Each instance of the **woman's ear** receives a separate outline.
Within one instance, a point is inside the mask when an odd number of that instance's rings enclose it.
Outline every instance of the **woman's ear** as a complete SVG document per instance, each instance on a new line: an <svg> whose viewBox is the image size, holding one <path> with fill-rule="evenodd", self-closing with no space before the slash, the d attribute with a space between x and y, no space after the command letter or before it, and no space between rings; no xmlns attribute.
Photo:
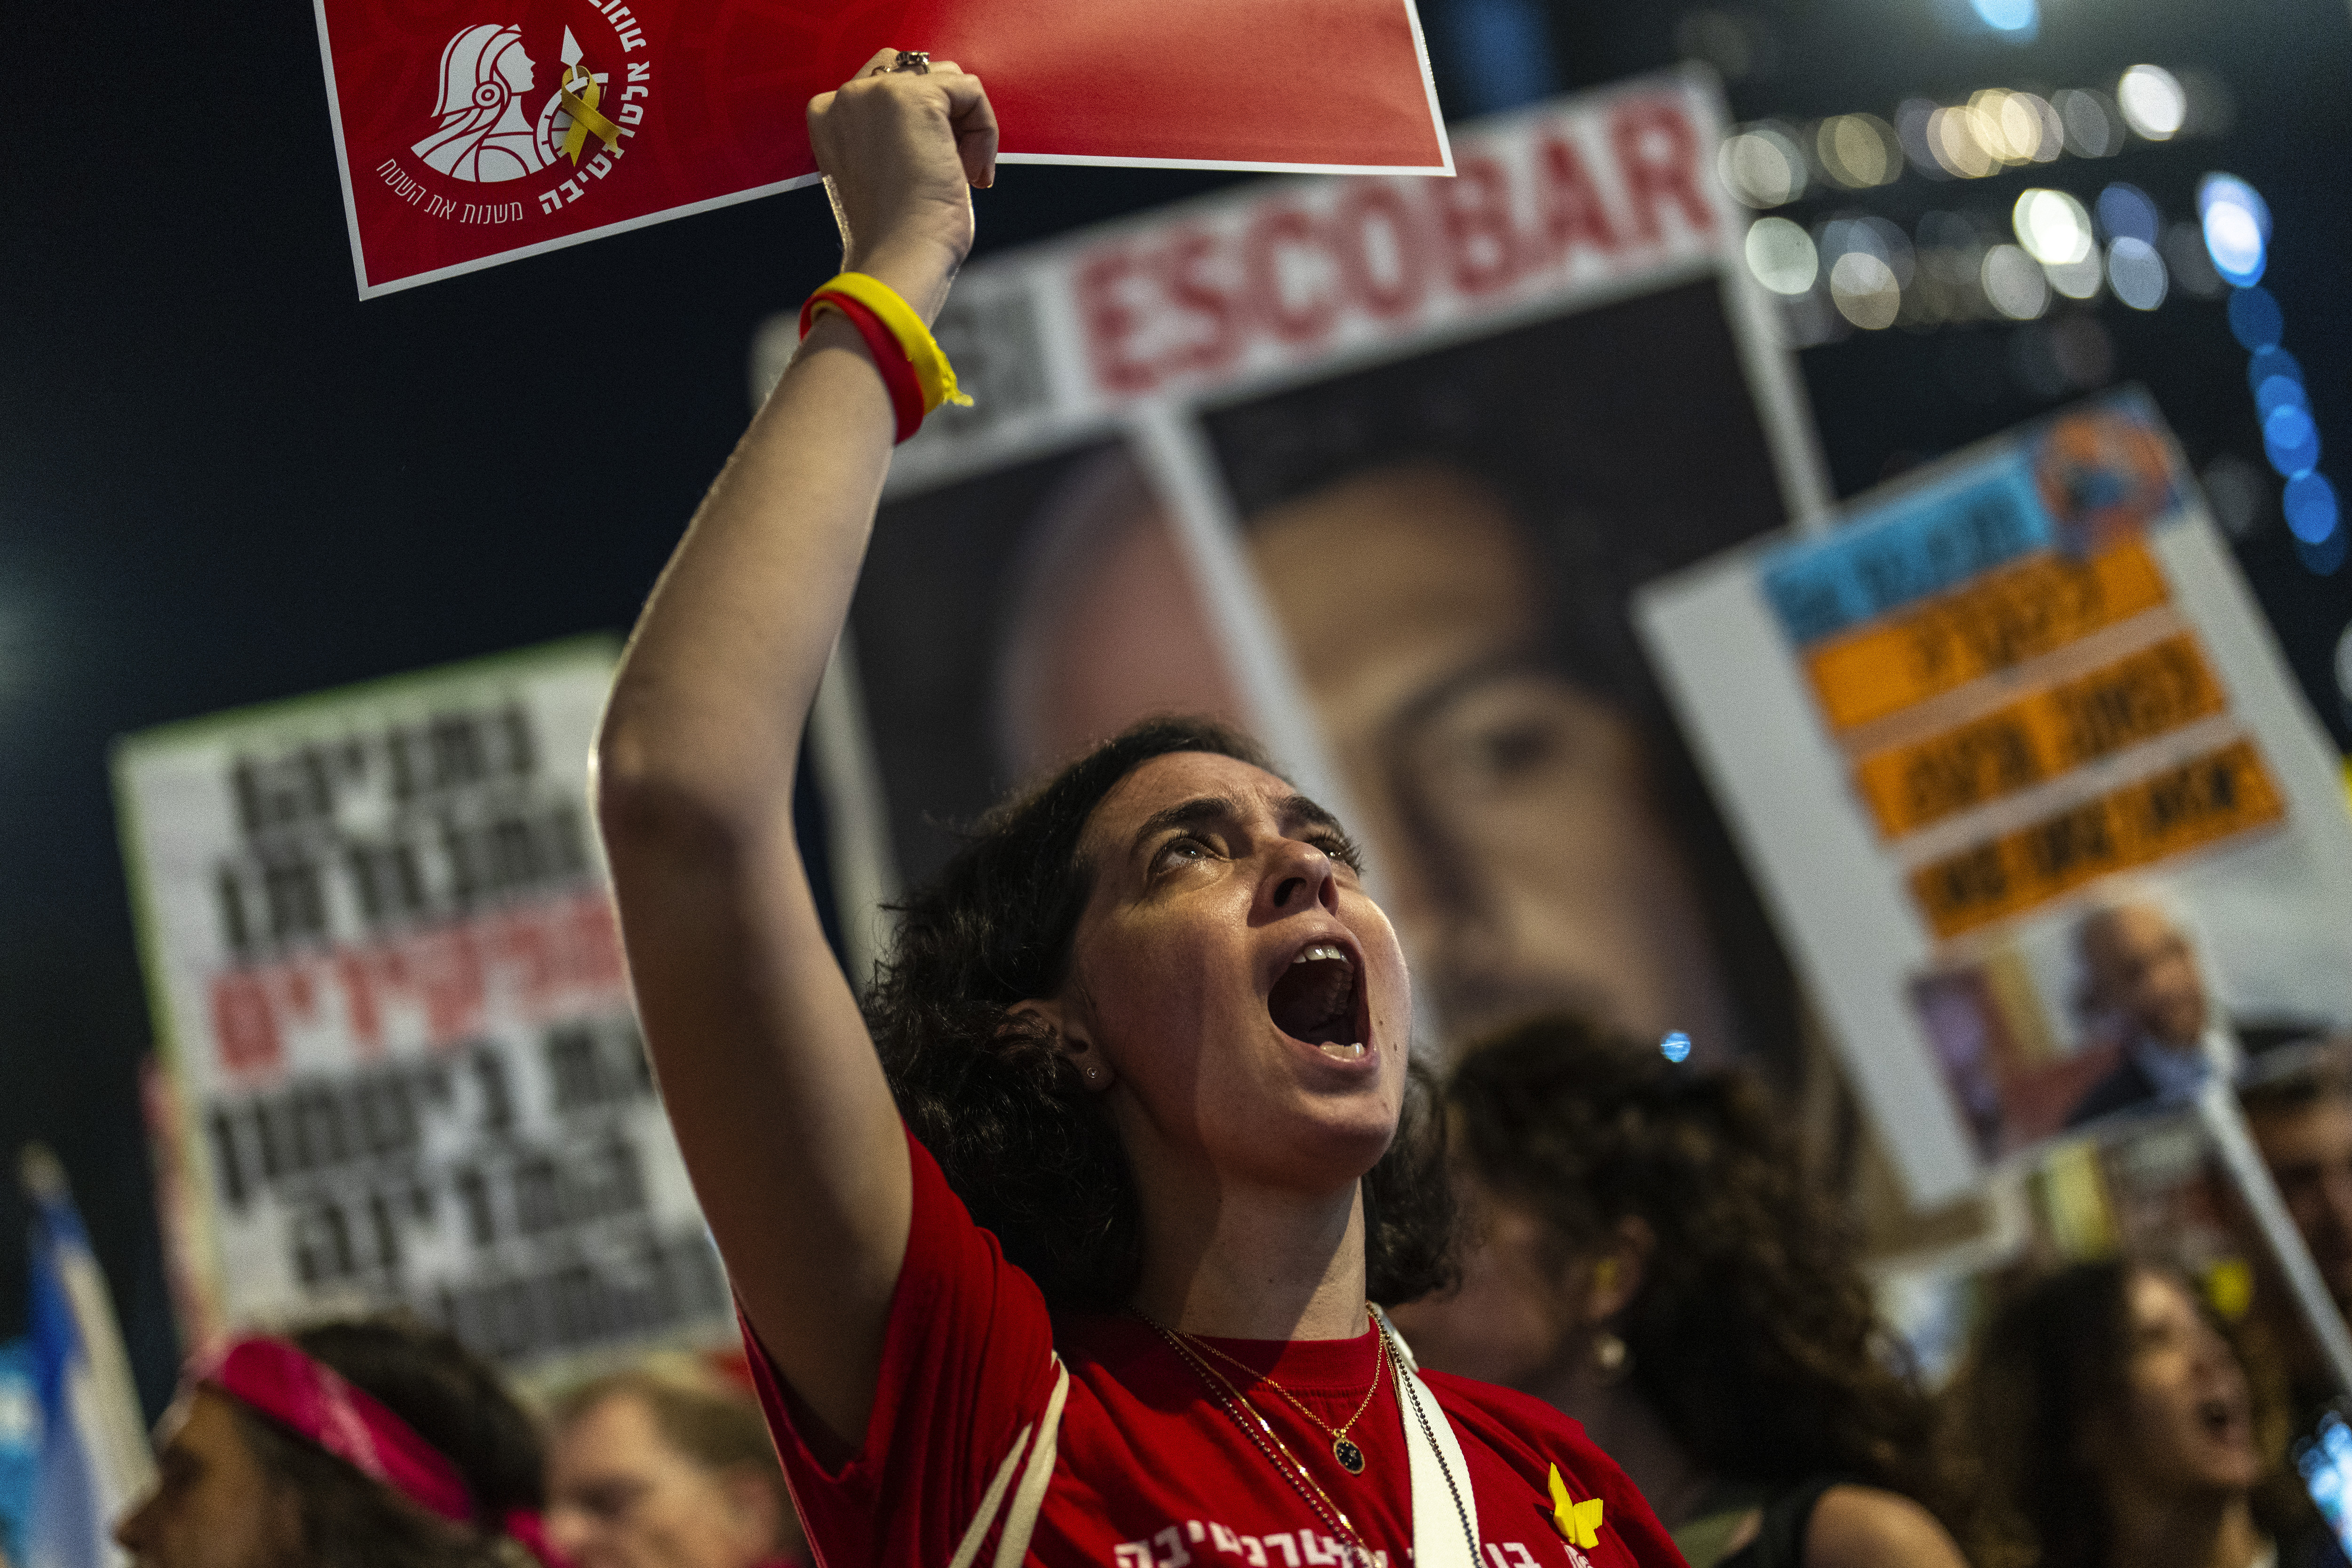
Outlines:
<svg viewBox="0 0 2352 1568"><path fill-rule="evenodd" d="M1109 1088L1117 1077L1100 1051L1094 1046L1087 1032L1074 1016L1074 1010L1060 998L1040 998L1020 1001L1008 1009L1008 1017L1030 1019L1054 1040L1056 1053L1088 1092L1099 1092Z"/></svg>
<svg viewBox="0 0 2352 1568"><path fill-rule="evenodd" d="M1592 1264L1586 1297L1585 1322L1594 1325L1608 1322L1624 1311L1638 1295L1646 1279L1647 1264L1656 1247L1655 1234L1647 1222L1635 1215L1622 1218L1606 1239L1606 1246Z"/></svg>

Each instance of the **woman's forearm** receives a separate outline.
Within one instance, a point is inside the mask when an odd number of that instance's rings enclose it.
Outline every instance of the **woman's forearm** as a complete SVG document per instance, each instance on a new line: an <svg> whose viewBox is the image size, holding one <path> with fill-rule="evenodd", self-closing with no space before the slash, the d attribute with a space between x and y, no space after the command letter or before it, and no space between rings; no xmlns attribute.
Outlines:
<svg viewBox="0 0 2352 1568"><path fill-rule="evenodd" d="M887 463L893 425L887 393L857 334L837 313L824 313L710 490L646 608L617 676L599 746L600 787L608 818L618 810L690 810L719 823L762 820L791 783L803 723L850 601Z"/></svg>
<svg viewBox="0 0 2352 1568"><path fill-rule="evenodd" d="M776 1364L822 1425L853 1447L871 1405L884 1325L911 1212L908 1176L896 1111L850 988L832 958L793 838L790 797L804 718L850 604L897 429L888 391L863 338L837 313L823 314L700 507L646 608L619 671L597 745L597 801L640 1019L668 1114L738 1296ZM812 138L835 187L852 267L879 278L929 318L971 239L967 180L985 175L995 137L978 83L946 67L937 78L878 77L868 73L811 106Z"/></svg>

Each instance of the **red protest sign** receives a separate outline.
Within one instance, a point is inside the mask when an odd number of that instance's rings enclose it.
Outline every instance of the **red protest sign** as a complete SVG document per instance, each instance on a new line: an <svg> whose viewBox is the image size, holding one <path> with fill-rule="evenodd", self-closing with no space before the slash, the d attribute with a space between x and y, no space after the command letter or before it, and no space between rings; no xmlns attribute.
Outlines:
<svg viewBox="0 0 2352 1568"><path fill-rule="evenodd" d="M816 178L803 119L807 99L841 82L881 47L921 48L982 76L999 113L1006 162L1147 164L1339 172L1451 172L1412 0L1093 0L1078 8L1007 0L315 0L361 297L364 298L788 188Z"/></svg>

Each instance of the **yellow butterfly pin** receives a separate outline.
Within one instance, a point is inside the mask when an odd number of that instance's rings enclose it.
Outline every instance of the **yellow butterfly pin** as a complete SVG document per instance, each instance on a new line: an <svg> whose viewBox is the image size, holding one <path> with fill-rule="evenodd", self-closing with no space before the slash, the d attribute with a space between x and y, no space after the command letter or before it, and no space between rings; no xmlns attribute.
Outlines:
<svg viewBox="0 0 2352 1568"><path fill-rule="evenodd" d="M1564 1538L1572 1545L1584 1549L1597 1547L1599 1531L1602 1523L1603 1503L1599 1497L1582 1501L1573 1500L1560 1471L1555 1464L1549 1472L1549 1488L1554 1505L1552 1518Z"/></svg>

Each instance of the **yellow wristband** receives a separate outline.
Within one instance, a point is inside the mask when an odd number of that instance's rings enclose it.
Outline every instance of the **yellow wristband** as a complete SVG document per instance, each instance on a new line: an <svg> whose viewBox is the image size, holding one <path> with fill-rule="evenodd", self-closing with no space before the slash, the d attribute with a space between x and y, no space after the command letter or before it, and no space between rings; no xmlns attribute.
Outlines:
<svg viewBox="0 0 2352 1568"><path fill-rule="evenodd" d="M817 293L838 292L864 305L890 330L905 352L923 393L926 415L945 403L971 406L972 400L960 391L952 367L919 314L891 287L868 275L846 270L825 283Z"/></svg>

